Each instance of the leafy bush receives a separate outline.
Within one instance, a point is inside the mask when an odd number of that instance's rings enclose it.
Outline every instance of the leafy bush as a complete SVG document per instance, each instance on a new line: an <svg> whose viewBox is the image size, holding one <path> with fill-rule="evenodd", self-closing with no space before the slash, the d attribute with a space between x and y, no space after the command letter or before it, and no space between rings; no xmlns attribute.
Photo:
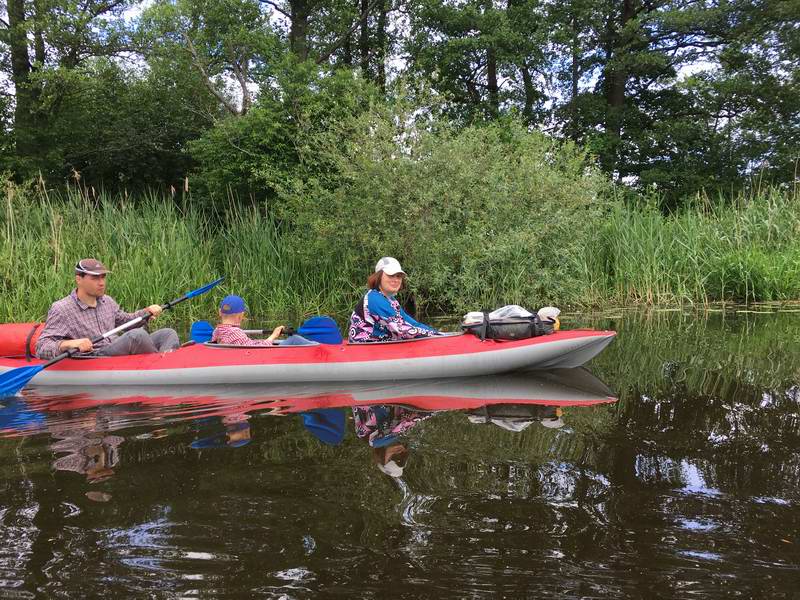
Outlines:
<svg viewBox="0 0 800 600"><path fill-rule="evenodd" d="M562 144L512 121L455 131L441 125L415 122L412 114L397 106L393 112L376 108L316 137L315 148L336 174L323 178L308 177L299 188L283 196L296 232L295 249L305 264L333 260L348 272L351 282L363 281L379 256L394 255L405 265L417 305L436 310L464 310L513 303L535 306L557 300L563 303L581 303L588 292L584 275L586 249L592 239L592 228L603 212L606 181L591 165L585 154L571 144Z"/></svg>

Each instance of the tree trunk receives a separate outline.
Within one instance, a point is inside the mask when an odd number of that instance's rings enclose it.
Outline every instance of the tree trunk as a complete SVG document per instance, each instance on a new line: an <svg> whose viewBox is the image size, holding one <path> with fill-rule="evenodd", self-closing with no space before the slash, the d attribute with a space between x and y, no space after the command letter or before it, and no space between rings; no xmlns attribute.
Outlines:
<svg viewBox="0 0 800 600"><path fill-rule="evenodd" d="M580 128L579 127L578 119L577 100L579 92L579 83L580 71L579 67L580 55L580 49L579 32L576 13L573 7L571 18L571 25L573 37L571 51L571 88L569 137L576 142L578 141Z"/></svg>
<svg viewBox="0 0 800 600"><path fill-rule="evenodd" d="M534 118L533 113L533 106L537 95L536 91L527 61L524 59L521 67L521 73L523 82L524 94L524 100L523 115L528 123L532 123Z"/></svg>
<svg viewBox="0 0 800 600"><path fill-rule="evenodd" d="M607 22L607 36L606 51L607 61L605 69L605 82L606 116L605 129L610 142L609 149L601 160L605 169L609 172L614 172L618 162L617 150L620 144L625 100L625 92L628 76L628 72L621 59L630 50L628 36L624 31L627 24L635 15L634 0L623 0L618 23L611 14Z"/></svg>
<svg viewBox="0 0 800 600"><path fill-rule="evenodd" d="M361 0L360 5L360 25L359 48L360 64L363 76L369 78L369 49L369 25L368 21L369 17L369 0Z"/></svg>
<svg viewBox="0 0 800 600"><path fill-rule="evenodd" d="M353 63L353 33L349 30L342 43L342 61L345 66L352 67ZM358 11L360 2L360 0L355 0L355 10Z"/></svg>
<svg viewBox="0 0 800 600"><path fill-rule="evenodd" d="M376 39L376 64L377 82L382 92L386 92L386 67L387 45L387 31L386 33L388 11L386 5L386 0L379 0L377 6L379 13L377 24Z"/></svg>
<svg viewBox="0 0 800 600"><path fill-rule="evenodd" d="M289 37L290 49L302 62L308 58L308 22L310 15L310 8L307 0L290 0L291 14L291 23Z"/></svg>
<svg viewBox="0 0 800 600"><path fill-rule="evenodd" d="M30 81L32 68L30 63L25 14L25 0L7 0L7 13L9 21L9 31L8 42L10 47L12 79L15 92L15 120L14 129L16 140L16 153L19 158L30 158L36 155L38 149L36 141L37 126L36 119L36 106L38 98L38 93Z"/></svg>
<svg viewBox="0 0 800 600"><path fill-rule="evenodd" d="M44 18L46 13L46 9L43 9L41 0L34 0L33 4L34 8L35 27L34 28L34 61L39 67L45 63L46 55L44 37L42 26L42 21Z"/></svg>
<svg viewBox="0 0 800 600"><path fill-rule="evenodd" d="M490 111L493 117L499 113L499 88L497 72L497 61L495 48L489 47L487 50L487 86Z"/></svg>

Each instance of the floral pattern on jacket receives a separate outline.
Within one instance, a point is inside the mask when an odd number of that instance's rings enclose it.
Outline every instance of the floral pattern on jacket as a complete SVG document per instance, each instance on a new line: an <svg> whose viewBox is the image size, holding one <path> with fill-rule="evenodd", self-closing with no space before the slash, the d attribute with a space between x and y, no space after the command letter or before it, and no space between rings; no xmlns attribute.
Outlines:
<svg viewBox="0 0 800 600"><path fill-rule="evenodd" d="M439 332L424 324L418 322L405 312L394 296L387 297L379 291L374 289L368 291L351 315L349 331L349 341L353 343L410 339L437 336Z"/></svg>

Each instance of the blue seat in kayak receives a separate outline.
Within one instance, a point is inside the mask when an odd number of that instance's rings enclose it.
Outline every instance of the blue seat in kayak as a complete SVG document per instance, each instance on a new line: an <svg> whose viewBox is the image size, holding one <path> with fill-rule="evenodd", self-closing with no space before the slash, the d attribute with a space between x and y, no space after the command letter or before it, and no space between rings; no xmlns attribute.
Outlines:
<svg viewBox="0 0 800 600"><path fill-rule="evenodd" d="M316 316L308 319L301 325L297 331L298 334L308 339L324 344L340 344L343 340L342 336L334 319L328 316Z"/></svg>
<svg viewBox="0 0 800 600"><path fill-rule="evenodd" d="M318 439L324 443L330 445L339 445L343 440L345 432L345 416L341 409L335 408L329 409L318 409L302 413L300 413L302 418L304 427Z"/></svg>

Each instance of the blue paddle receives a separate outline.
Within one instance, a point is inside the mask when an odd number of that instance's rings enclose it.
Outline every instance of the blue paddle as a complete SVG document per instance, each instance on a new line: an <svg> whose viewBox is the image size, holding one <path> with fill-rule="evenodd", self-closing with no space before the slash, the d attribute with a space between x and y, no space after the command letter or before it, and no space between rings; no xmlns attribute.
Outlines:
<svg viewBox="0 0 800 600"><path fill-rule="evenodd" d="M318 439L324 443L330 445L338 445L342 443L345 431L345 415L340 409L336 408L330 409L317 409L301 413L304 427Z"/></svg>
<svg viewBox="0 0 800 600"><path fill-rule="evenodd" d="M16 368L0 374L0 397L15 395L40 371L62 360L78 353L78 348L71 348L43 364ZM220 283L225 278L220 278L202 287L188 292L182 296L161 306L164 311L184 301L205 293ZM147 314L136 318L113 329L92 340L93 345L116 334L127 330L150 319L151 315Z"/></svg>

